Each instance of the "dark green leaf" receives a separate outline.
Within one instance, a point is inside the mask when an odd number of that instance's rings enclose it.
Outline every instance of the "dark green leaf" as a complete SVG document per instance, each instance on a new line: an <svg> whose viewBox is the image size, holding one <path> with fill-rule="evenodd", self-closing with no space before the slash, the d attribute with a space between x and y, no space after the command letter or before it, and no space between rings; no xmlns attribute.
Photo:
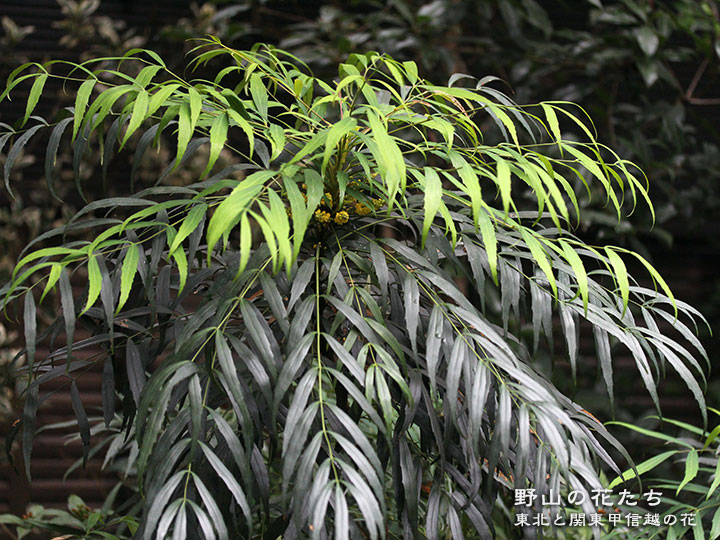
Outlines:
<svg viewBox="0 0 720 540"><path fill-rule="evenodd" d="M73 380L71 384L71 403L78 425L82 442L83 464L83 468L86 465L90 448L90 428L88 418L83 406L75 380Z"/></svg>
<svg viewBox="0 0 720 540"><path fill-rule="evenodd" d="M141 394L145 385L146 377L139 350L132 339L128 338L126 344L126 364L128 380L135 404L139 405Z"/></svg>

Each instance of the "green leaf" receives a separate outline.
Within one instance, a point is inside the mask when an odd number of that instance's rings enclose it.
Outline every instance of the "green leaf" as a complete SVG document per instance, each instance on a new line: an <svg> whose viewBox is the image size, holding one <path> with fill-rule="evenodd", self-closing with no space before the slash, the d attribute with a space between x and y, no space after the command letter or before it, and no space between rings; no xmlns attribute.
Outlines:
<svg viewBox="0 0 720 540"><path fill-rule="evenodd" d="M541 104L542 107L549 125L550 131L554 138L556 142L561 142L562 138L558 120L556 114L552 105L544 103Z"/></svg>
<svg viewBox="0 0 720 540"><path fill-rule="evenodd" d="M715 473L713 476L713 481L711 485L710 483L710 488L705 496L705 500L708 500L712 495L720 484L720 460L719 458L715 467Z"/></svg>
<svg viewBox="0 0 720 540"><path fill-rule="evenodd" d="M178 127L177 152L174 167L178 166L186 151L194 130L194 125L191 119L191 112L188 103L183 103L180 107L179 112Z"/></svg>
<svg viewBox="0 0 720 540"><path fill-rule="evenodd" d="M612 489L618 485L628 480L639 477L638 476L650 471L671 457L679 453L678 449L664 452L645 461L637 465L635 470L629 469L623 473L608 485L608 489Z"/></svg>
<svg viewBox="0 0 720 540"><path fill-rule="evenodd" d="M707 449L717 438L720 433L720 425L717 425L708 436L703 446L703 450Z"/></svg>
<svg viewBox="0 0 720 540"><path fill-rule="evenodd" d="M281 126L275 124L271 124L269 131L269 138L271 145L272 149L270 158L270 162L274 160L281 154L285 147L286 143L285 135L284 131Z"/></svg>
<svg viewBox="0 0 720 540"><path fill-rule="evenodd" d="M276 269L284 262L286 263L288 275L289 275L293 261L292 259L293 251L290 241L290 228L285 204L277 193L273 189L268 189L267 194L270 205L269 208L264 205L261 206L262 211L268 223L272 224L272 233L277 240L279 256Z"/></svg>
<svg viewBox="0 0 720 540"><path fill-rule="evenodd" d="M497 164L497 174L496 178L502 201L504 213L507 215L511 201L511 174L510 169L506 161L498 159Z"/></svg>
<svg viewBox="0 0 720 540"><path fill-rule="evenodd" d="M553 293L553 296L557 298L558 293L556 280L553 272L553 268L548 258L544 248L531 232L530 232L524 228L520 231L531 253L534 260L547 278Z"/></svg>
<svg viewBox="0 0 720 540"><path fill-rule="evenodd" d="M560 240L560 244L562 247L565 258L572 268L575 275L578 286L579 293L583 303L585 314L587 314L589 297L589 290L587 274L582 261L577 253L567 242Z"/></svg>
<svg viewBox="0 0 720 540"><path fill-rule="evenodd" d="M183 249L177 249L172 255L172 257L175 261L177 265L178 269L179 278L178 295L184 288L187 280L188 272L188 265L186 253Z"/></svg>
<svg viewBox="0 0 720 540"><path fill-rule="evenodd" d="M240 261L238 270L238 274L241 274L245 269L249 260L250 254L252 247L252 231L247 212L246 212L241 215L240 222Z"/></svg>
<svg viewBox="0 0 720 540"><path fill-rule="evenodd" d="M190 117L191 124L193 128L196 126L201 113L202 107L202 98L198 92L195 87L190 87L188 90Z"/></svg>
<svg viewBox="0 0 720 540"><path fill-rule="evenodd" d="M254 147L255 146L254 139L254 133L253 129L247 120L240 115L239 113L232 109L227 110L230 119L244 131L248 139L249 151L249 155L250 159L252 159Z"/></svg>
<svg viewBox="0 0 720 540"><path fill-rule="evenodd" d="M395 138L389 135L387 128L378 115L373 112L369 112L367 116L374 140L375 146L371 150L377 162L379 170L388 193L387 199L388 209L392 209L396 195L399 190L404 193L406 184L406 167L403 155L395 140Z"/></svg>
<svg viewBox="0 0 720 540"><path fill-rule="evenodd" d="M93 306L100 294L102 283L102 278L97 259L97 255L91 254L88 259L88 279L89 283L88 296L86 304L80 315L83 315L89 308Z"/></svg>
<svg viewBox="0 0 720 540"><path fill-rule="evenodd" d="M45 84L48 78L48 73L44 73L37 76L31 88L26 104L25 114L20 127L24 126L35 108L42 93Z"/></svg>
<svg viewBox="0 0 720 540"><path fill-rule="evenodd" d="M201 175L203 179L211 170L218 158L223 148L227 138L229 123L229 119L226 113L222 112L214 118L210 131L210 152L207 166Z"/></svg>
<svg viewBox="0 0 720 540"><path fill-rule="evenodd" d="M422 246L424 247L429 230L439 209L442 202L442 198L443 194L441 181L437 173L433 168L425 167L424 172L424 213L422 235Z"/></svg>
<svg viewBox="0 0 720 540"><path fill-rule="evenodd" d="M150 99L147 112L147 116L150 117L154 115L161 106L168 106L170 96L182 85L175 83L170 83L162 86L154 93Z"/></svg>
<svg viewBox="0 0 720 540"><path fill-rule="evenodd" d="M58 279L62 270L63 266L58 263L53 263L51 268L45 287L41 296L40 303L51 289L52 290Z"/></svg>
<svg viewBox="0 0 720 540"><path fill-rule="evenodd" d="M257 171L247 177L238 184L229 195L227 195L216 209L210 221L207 229L208 259L209 264L212 252L219 239L231 229L241 214L248 210L255 198L261 191L265 182L275 176L277 171Z"/></svg>
<svg viewBox="0 0 720 540"><path fill-rule="evenodd" d="M678 307L673 294L665 281L657 271L647 260L637 253L624 250L627 253L631 254L639 260L648 271L655 282L658 283L673 305L675 319L678 315Z"/></svg>
<svg viewBox="0 0 720 540"><path fill-rule="evenodd" d="M604 249L608 256L609 261L614 271L614 277L620 291L623 304L623 316L628 307L629 295L629 283L627 271L625 264L616 252L608 246Z"/></svg>
<svg viewBox="0 0 720 540"><path fill-rule="evenodd" d="M346 136L356 128L358 122L352 117L348 116L336 123L328 130L327 135L321 168L321 172L324 174L330 159L335 151L338 143L342 138ZM338 152L337 158L339 161L340 157Z"/></svg>
<svg viewBox="0 0 720 540"><path fill-rule="evenodd" d="M115 313L119 313L126 302L131 291L134 279L138 269L139 257L138 245L134 243L130 244L123 260L121 275L121 280L120 295Z"/></svg>
<svg viewBox="0 0 720 540"><path fill-rule="evenodd" d="M259 73L254 73L250 79L250 90L254 104L260 116L266 124L268 120L268 97L267 90L262 80L262 75Z"/></svg>
<svg viewBox="0 0 720 540"><path fill-rule="evenodd" d="M699 458L697 450L693 448L688 453L685 463L685 471L683 479L678 487L676 491L676 495L680 493L685 486L696 477L699 469Z"/></svg>
<svg viewBox="0 0 720 540"><path fill-rule="evenodd" d="M709 533L710 540L716 540L720 535L720 507L714 512L711 524L711 529Z"/></svg>
<svg viewBox="0 0 720 540"><path fill-rule="evenodd" d="M207 204L202 203L194 206L193 207L183 221L169 248L168 255L172 256L176 250L180 247L183 241L194 232L197 227L202 220L206 213L208 208Z"/></svg>
<svg viewBox="0 0 720 540"><path fill-rule="evenodd" d="M138 129L147 116L149 97L146 90L140 90L135 99L129 123L120 145L120 150L122 150L130 136Z"/></svg>
<svg viewBox="0 0 720 540"><path fill-rule="evenodd" d="M668 435L655 431L643 428L636 425L618 421L611 421L606 423L608 425L618 425L637 432L649 437L655 438L666 441L670 443L683 446L689 449L694 448L689 444L681 439L672 437Z"/></svg>
<svg viewBox="0 0 720 540"><path fill-rule="evenodd" d="M493 224L490 217L486 211L481 210L478 215L478 220L483 242L488 259L488 262L493 280L496 285L498 285L498 274L497 270L498 258L498 245L495 226Z"/></svg>

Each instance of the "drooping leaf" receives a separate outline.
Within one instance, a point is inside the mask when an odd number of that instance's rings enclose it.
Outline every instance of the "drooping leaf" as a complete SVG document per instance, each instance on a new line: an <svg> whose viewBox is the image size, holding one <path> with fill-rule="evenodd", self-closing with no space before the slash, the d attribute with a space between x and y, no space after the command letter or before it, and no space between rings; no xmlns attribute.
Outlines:
<svg viewBox="0 0 720 540"><path fill-rule="evenodd" d="M139 350L132 339L128 339L126 343L126 364L128 380L134 401L139 404L142 391L146 381L145 370L143 366Z"/></svg>

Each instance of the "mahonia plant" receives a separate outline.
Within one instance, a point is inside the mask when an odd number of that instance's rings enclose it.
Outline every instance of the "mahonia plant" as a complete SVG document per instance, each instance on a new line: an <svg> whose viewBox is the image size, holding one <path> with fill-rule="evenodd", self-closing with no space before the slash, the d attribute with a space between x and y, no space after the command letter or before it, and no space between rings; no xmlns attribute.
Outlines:
<svg viewBox="0 0 720 540"><path fill-rule="evenodd" d="M102 409L108 426L117 411L136 446L138 538L221 538L442 538L492 538L505 516L495 511L513 488L563 491L600 489L602 465L621 473L608 450L623 448L594 416L564 395L540 372L523 337L523 320L531 322L534 348L560 331L575 373L581 320L594 335L601 374L613 398L612 345L626 348L656 405L659 375L668 367L680 374L705 415L703 369L681 338L705 355L690 325L700 314L675 298L647 260L623 248L590 246L571 234L579 212L575 191L597 183L620 220L623 190L649 202L643 173L596 140L584 117L569 103L547 102L521 108L491 85L493 78L452 77L445 87L420 78L416 65L375 53L351 55L332 82L318 79L292 54L261 44L248 51L232 50L210 36L195 49L189 68L220 66L212 80L188 80L172 72L152 50L131 50L109 70L106 58L68 66L63 62L21 65L9 78L3 99L23 81L32 81L25 117L0 135L0 147L11 141L4 171L8 189L13 163L31 137L48 130L46 175L51 192L56 179L54 157L63 139L72 142L75 173L93 143L103 152L103 168L125 146L133 144L132 177L150 144L176 147L175 159L152 185L123 196L91 202L62 228L46 232L28 245L3 293L5 306L22 304L29 378L21 429L27 474L44 382L60 377L69 384L84 449L89 449L91 426L74 379L100 362L103 366ZM48 80L56 78L76 87L74 106L51 124L32 114ZM209 148L206 170L191 186L167 186L162 181L200 147ZM49 328L37 329L37 303L58 288L61 314ZM635 257L650 273L661 291L639 287L626 271L626 259ZM68 344L47 358L36 358L37 344L64 333ZM584 133L584 142L562 138L565 123ZM85 280L85 294L73 297L72 275ZM219 154L235 156L231 166L215 171ZM77 325L91 330L92 338L74 341ZM670 323L679 333L672 339L657 324ZM79 350L100 347L103 353L80 358Z"/></svg>

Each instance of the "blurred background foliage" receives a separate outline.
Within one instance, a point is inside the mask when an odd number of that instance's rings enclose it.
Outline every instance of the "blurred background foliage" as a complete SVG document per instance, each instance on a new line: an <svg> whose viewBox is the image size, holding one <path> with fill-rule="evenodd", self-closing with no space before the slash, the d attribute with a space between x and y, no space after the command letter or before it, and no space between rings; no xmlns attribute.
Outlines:
<svg viewBox="0 0 720 540"><path fill-rule="evenodd" d="M720 279L713 265L720 254L720 123L720 12L715 0L343 0L325 1L219 0L203 3L172 2L172 21L143 16L143 3L129 0L121 3L129 17L108 14L118 2L91 0L48 0L58 14L51 22L45 18L3 16L0 40L0 79L25 60L42 61L59 56L80 60L121 54L133 47L152 48L171 66L184 65L184 54L193 47L192 38L212 33L233 48L246 48L261 40L291 50L310 65L318 76L335 77L329 70L353 52L378 50L401 60L416 60L427 78L443 85L453 73L499 76L520 104L549 100L578 102L593 119L598 138L622 156L637 163L648 175L656 213L654 225L647 207L640 206L620 223L600 193L577 192L583 212L577 233L590 243L622 245L651 257L659 268L680 268L680 274L669 278L672 287L709 317L711 326L720 331ZM35 154L31 143L15 166L15 199L4 190L0 195L0 282L5 280L24 245L39 232L68 219L83 203L72 182L72 153L58 155L58 163L65 166L56 185L62 203L49 198L43 179L43 157ZM88 152L80 170L88 200L129 191L129 174L136 137L112 165L108 182L91 182L101 171L100 152ZM177 185L196 180L206 160L201 146L188 167L178 169L170 180ZM147 152L138 179L155 177L170 157ZM0 122L22 117L23 93L13 93L14 110L0 107ZM57 38L55 51L31 47L33 37L49 30ZM0 338L0 359L15 345L10 328ZM70 105L72 97L58 89L55 113ZM7 407L0 401L0 413L11 410L12 396L6 393ZM717 392L711 381L709 404L717 404ZM704 332L711 358L718 352ZM577 400L598 399L591 390ZM562 129L570 138L576 126L566 125ZM54 111L39 111L46 119ZM0 152L0 169L6 156Z"/></svg>

